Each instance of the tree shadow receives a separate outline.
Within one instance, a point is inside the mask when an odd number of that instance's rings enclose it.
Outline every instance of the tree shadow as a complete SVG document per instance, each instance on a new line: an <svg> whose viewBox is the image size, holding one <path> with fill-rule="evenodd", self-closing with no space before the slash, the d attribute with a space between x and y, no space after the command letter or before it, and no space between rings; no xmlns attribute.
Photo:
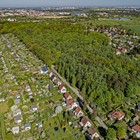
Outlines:
<svg viewBox="0 0 140 140"><path fill-rule="evenodd" d="M98 127L98 130L101 136L104 137L105 137L107 133L106 134L106 129L105 129L102 127Z"/></svg>

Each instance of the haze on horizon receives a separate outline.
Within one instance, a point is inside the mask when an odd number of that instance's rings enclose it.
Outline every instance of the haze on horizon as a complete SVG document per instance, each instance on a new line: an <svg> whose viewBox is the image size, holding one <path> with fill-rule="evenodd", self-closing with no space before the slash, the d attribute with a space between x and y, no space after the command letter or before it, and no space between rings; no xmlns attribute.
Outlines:
<svg viewBox="0 0 140 140"><path fill-rule="evenodd" d="M133 6L131 7L135 6L140 7L140 0L0 0L0 7L39 7L56 6L99 6L103 7L106 6L104 7L108 6L106 7L113 6Z"/></svg>

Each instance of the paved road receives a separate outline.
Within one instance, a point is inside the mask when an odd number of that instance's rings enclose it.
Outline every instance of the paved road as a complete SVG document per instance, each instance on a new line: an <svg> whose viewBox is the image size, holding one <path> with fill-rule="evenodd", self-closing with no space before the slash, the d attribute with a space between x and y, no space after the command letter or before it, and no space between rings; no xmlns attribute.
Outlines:
<svg viewBox="0 0 140 140"><path fill-rule="evenodd" d="M53 65L52 64L51 69L51 70L60 78L63 83L65 83L65 85L69 87L83 102L84 100L84 99L79 93L77 89L72 87L66 80L62 77L61 76L55 69L55 66ZM101 126L105 129L107 130L108 128L104 123L100 117L99 119L98 115L95 119L97 120L100 125ZM90 113L94 112L93 111L93 109L87 104L86 106Z"/></svg>

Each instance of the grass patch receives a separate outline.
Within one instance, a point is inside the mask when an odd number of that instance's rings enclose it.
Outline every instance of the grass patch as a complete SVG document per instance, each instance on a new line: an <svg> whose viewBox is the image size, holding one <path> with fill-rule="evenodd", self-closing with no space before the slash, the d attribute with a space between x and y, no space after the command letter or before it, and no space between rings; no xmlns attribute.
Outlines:
<svg viewBox="0 0 140 140"><path fill-rule="evenodd" d="M0 114L0 129L2 137L3 140L5 140L6 135L5 130L4 117L4 116L1 112Z"/></svg>
<svg viewBox="0 0 140 140"><path fill-rule="evenodd" d="M6 102L2 102L1 104L0 102L0 113L6 113L8 110L8 106Z"/></svg>
<svg viewBox="0 0 140 140"><path fill-rule="evenodd" d="M57 117L51 118L44 124L45 126L45 131L47 132L47 136L51 137L49 138L51 139L55 139L60 140L64 139L69 140L75 140L80 138L80 140L85 140L85 136L80 132L78 128L73 128L75 127L69 126L70 125L66 122L64 123L65 125L66 131L64 132L61 126L61 124L63 120L62 116ZM59 129L57 133L54 129L54 127L59 127L57 128ZM75 135L78 134L79 136L79 138L76 138Z"/></svg>
<svg viewBox="0 0 140 140"><path fill-rule="evenodd" d="M133 30L135 32L140 34L140 25L126 25L122 26L122 27L128 30L129 29Z"/></svg>

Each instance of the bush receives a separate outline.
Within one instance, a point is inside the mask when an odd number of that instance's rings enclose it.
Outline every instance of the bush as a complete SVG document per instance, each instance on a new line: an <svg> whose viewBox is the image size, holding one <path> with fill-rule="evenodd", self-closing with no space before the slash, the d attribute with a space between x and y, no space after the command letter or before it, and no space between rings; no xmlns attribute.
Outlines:
<svg viewBox="0 0 140 140"><path fill-rule="evenodd" d="M13 106L14 104L14 102L12 98L10 98L8 102L8 106L9 108Z"/></svg>

